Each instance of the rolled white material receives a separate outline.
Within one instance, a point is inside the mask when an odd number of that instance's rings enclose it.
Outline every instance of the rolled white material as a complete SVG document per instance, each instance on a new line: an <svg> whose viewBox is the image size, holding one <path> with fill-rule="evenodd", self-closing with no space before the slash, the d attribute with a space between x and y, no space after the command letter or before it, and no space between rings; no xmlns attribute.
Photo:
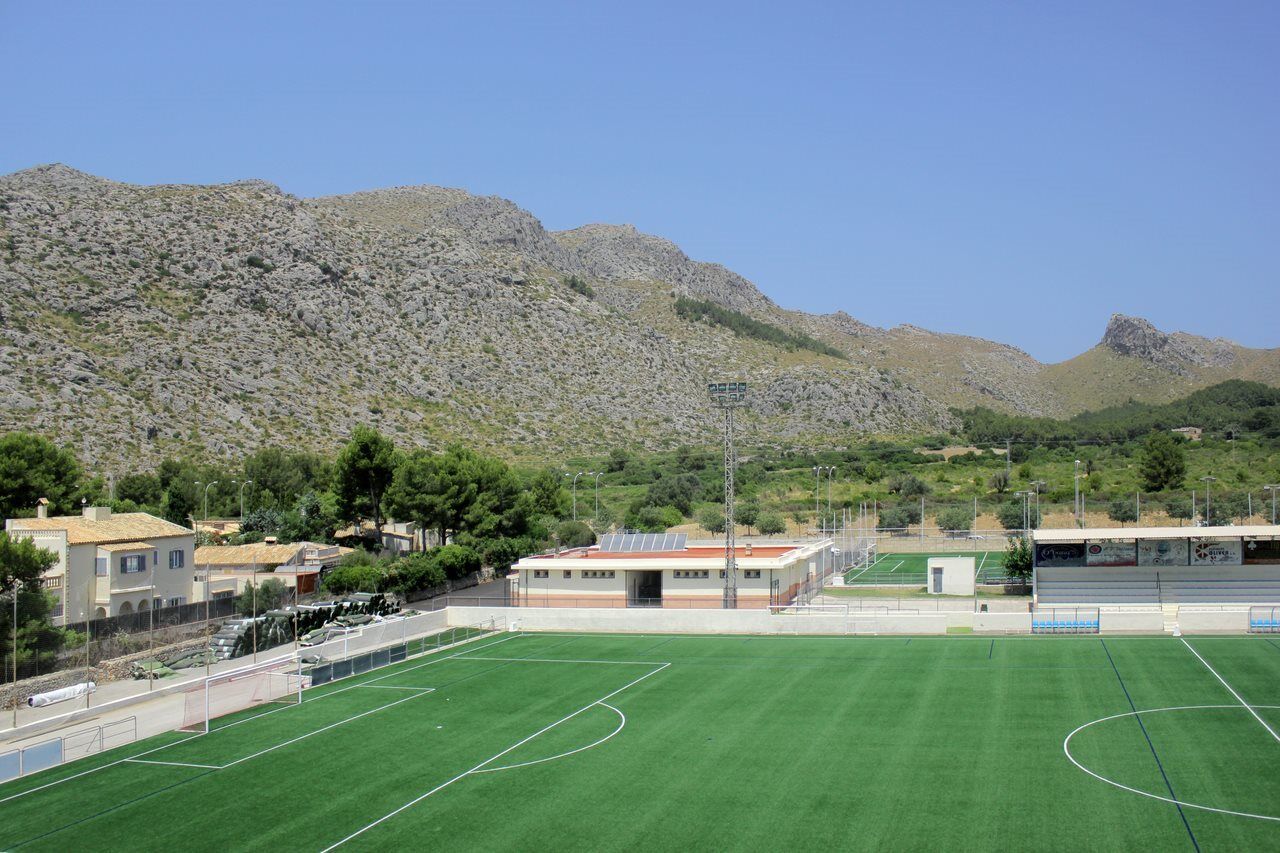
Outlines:
<svg viewBox="0 0 1280 853"><path fill-rule="evenodd" d="M38 707L48 705L82 696L88 693L96 692L96 684L92 682L80 683L56 690L34 695L27 698L27 704L31 707Z"/></svg>

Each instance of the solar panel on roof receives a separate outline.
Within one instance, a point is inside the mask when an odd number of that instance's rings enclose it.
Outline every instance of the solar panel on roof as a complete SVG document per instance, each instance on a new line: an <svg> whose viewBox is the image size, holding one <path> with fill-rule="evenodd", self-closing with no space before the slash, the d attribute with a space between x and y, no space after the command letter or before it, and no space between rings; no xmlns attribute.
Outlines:
<svg viewBox="0 0 1280 853"><path fill-rule="evenodd" d="M644 552L660 552L684 550L687 540L687 534L643 533L625 533L621 534L606 534L600 537L599 544L601 552L610 553Z"/></svg>

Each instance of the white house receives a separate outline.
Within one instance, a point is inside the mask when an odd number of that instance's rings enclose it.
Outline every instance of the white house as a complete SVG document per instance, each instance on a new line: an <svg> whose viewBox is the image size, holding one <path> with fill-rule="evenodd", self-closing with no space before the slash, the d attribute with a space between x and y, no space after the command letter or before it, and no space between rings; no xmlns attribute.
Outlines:
<svg viewBox="0 0 1280 853"><path fill-rule="evenodd" d="M9 535L29 538L34 544L57 555L57 563L42 576L42 584L55 598L53 621L56 625L71 624L85 619L126 614L151 608L173 606L190 602L194 592L194 531L146 513L114 513L108 507L85 507L79 516L47 517L47 502L41 501L35 518L7 519L4 526Z"/></svg>

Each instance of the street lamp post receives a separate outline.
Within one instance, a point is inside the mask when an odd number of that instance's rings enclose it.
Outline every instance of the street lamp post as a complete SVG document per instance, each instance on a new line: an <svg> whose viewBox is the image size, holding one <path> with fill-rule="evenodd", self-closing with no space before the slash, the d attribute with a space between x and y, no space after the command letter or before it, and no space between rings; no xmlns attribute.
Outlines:
<svg viewBox="0 0 1280 853"><path fill-rule="evenodd" d="M240 521L243 524L245 516L244 487L254 482L251 479L247 479L239 484ZM233 480L231 483L236 484L237 481Z"/></svg>
<svg viewBox="0 0 1280 853"><path fill-rule="evenodd" d="M12 641L13 681L16 686L18 679L18 614L19 580L15 576L13 587L13 619L12 623L13 633ZM15 691L13 709L13 726L15 730L18 725L18 695Z"/></svg>
<svg viewBox="0 0 1280 853"><path fill-rule="evenodd" d="M219 481L212 481L204 485L203 496L203 520L207 525L208 517L208 492L211 487L217 485ZM202 485L200 481L196 481L195 485L199 486Z"/></svg>
<svg viewBox="0 0 1280 853"><path fill-rule="evenodd" d="M812 468L815 475L815 521L817 522L819 530L820 537L826 528L826 520L822 517L821 502L821 481L824 474L828 474L829 481L829 473L834 471L834 466L820 466ZM830 499L828 499L828 512L830 508Z"/></svg>
<svg viewBox="0 0 1280 853"><path fill-rule="evenodd" d="M1040 528L1043 522L1039 506L1039 498L1040 490L1048 484L1042 480L1036 480L1031 484L1035 489L1035 509L1034 522L1036 527Z"/></svg>
<svg viewBox="0 0 1280 853"><path fill-rule="evenodd" d="M593 519L595 520L597 528L599 525L599 480L604 472L596 472L594 475L594 510Z"/></svg>
<svg viewBox="0 0 1280 853"><path fill-rule="evenodd" d="M1074 482L1075 486L1075 512L1077 527L1082 526L1082 515L1080 500L1079 480L1080 476L1079 469L1081 464L1081 460L1075 460Z"/></svg>
<svg viewBox="0 0 1280 853"><path fill-rule="evenodd" d="M573 515L573 520L577 522L576 495L576 486L578 478L582 476L594 476L596 472L578 472L572 476ZM566 478L571 475L565 474Z"/></svg>
<svg viewBox="0 0 1280 853"><path fill-rule="evenodd" d="M1277 491L1280 491L1280 484L1269 484L1263 486L1263 490L1271 493L1272 512L1271 513L1271 523L1275 526L1277 517L1276 510L1276 495Z"/></svg>
<svg viewBox="0 0 1280 853"><path fill-rule="evenodd" d="M1211 509L1211 485L1217 478L1213 476L1205 476L1200 478L1201 481L1206 483L1205 496L1205 522L1209 525L1213 524Z"/></svg>

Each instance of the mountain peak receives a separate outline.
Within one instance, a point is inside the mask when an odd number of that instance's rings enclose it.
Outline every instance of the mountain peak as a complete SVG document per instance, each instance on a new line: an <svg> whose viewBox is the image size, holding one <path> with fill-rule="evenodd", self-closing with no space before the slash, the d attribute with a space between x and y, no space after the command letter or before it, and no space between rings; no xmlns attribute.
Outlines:
<svg viewBox="0 0 1280 853"><path fill-rule="evenodd" d="M1139 359L1181 374L1186 373L1188 367L1228 367L1236 361L1235 345L1223 339L1213 340L1181 332L1164 333L1147 319L1120 314L1112 314L1102 338L1101 345L1117 353Z"/></svg>
<svg viewBox="0 0 1280 853"><path fill-rule="evenodd" d="M90 188L100 187L112 182L105 179L80 171L61 163L51 163L37 166L15 172L5 176L0 176L0 181L15 187L33 187L37 186L53 188L63 191L79 191Z"/></svg>

